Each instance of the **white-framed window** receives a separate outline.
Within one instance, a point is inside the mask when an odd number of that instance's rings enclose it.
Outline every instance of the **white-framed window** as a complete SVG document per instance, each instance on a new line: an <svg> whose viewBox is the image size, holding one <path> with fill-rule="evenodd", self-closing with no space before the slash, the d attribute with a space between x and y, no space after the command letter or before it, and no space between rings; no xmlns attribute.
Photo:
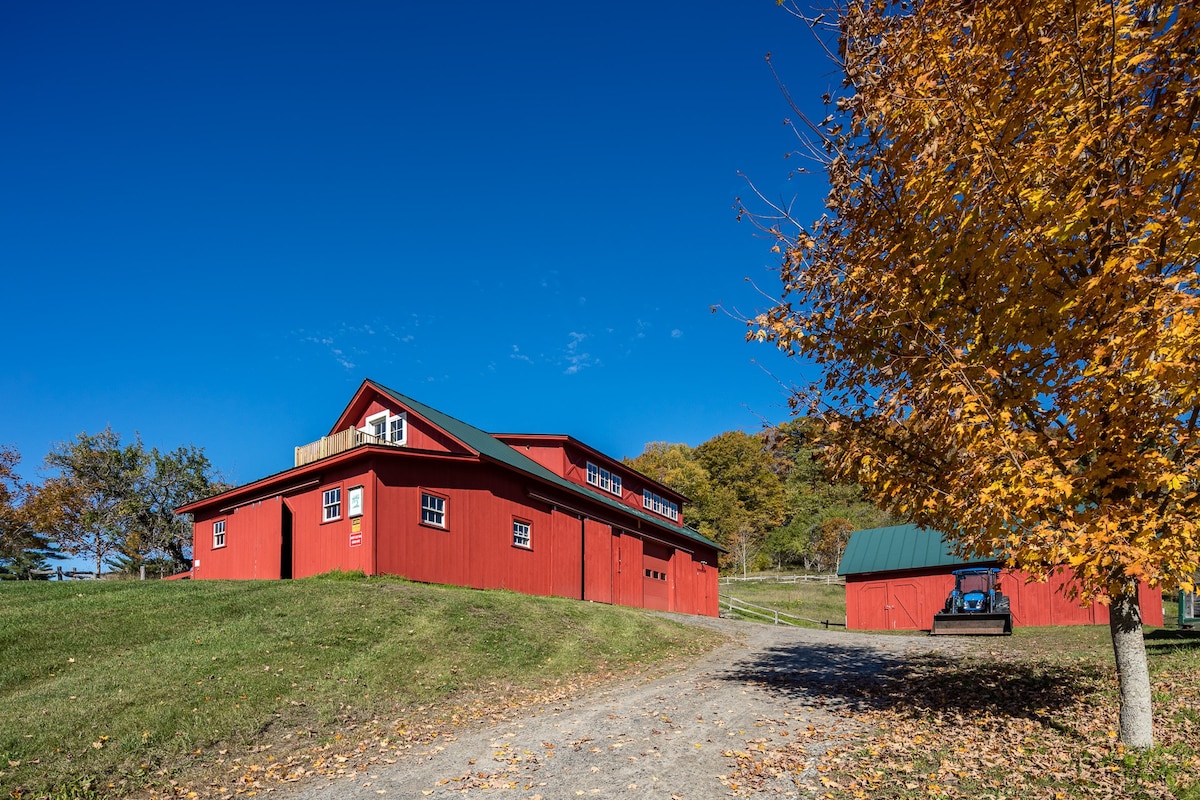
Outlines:
<svg viewBox="0 0 1200 800"><path fill-rule="evenodd" d="M213 549L226 547L226 520L214 521L212 528L213 538Z"/></svg>
<svg viewBox="0 0 1200 800"><path fill-rule="evenodd" d="M586 466L588 483L610 493L621 496L622 492L622 481L621 476L591 462L587 462Z"/></svg>
<svg viewBox="0 0 1200 800"><path fill-rule="evenodd" d="M531 523L523 520L513 519L513 545L518 547L531 548Z"/></svg>
<svg viewBox="0 0 1200 800"><path fill-rule="evenodd" d="M333 487L322 492L322 510L323 508L322 520L326 522L340 519L342 514L341 493L341 487Z"/></svg>
<svg viewBox="0 0 1200 800"><path fill-rule="evenodd" d="M653 512L664 516L674 521L678 521L679 515L679 508L677 504L647 489L643 490L643 502L644 508Z"/></svg>
<svg viewBox="0 0 1200 800"><path fill-rule="evenodd" d="M365 420L364 425L360 430L374 437L378 442L402 445L406 443L407 428L406 419L406 413L394 414L388 411L383 411L369 417Z"/></svg>
<svg viewBox="0 0 1200 800"><path fill-rule="evenodd" d="M422 524L443 528L446 528L446 498L423 491L421 497L422 501L421 518Z"/></svg>

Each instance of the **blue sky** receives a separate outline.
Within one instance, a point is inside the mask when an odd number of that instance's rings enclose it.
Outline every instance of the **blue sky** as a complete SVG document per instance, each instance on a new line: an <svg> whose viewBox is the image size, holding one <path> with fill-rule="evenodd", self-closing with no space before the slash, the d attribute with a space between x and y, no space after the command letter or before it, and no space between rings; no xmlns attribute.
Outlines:
<svg viewBox="0 0 1200 800"><path fill-rule="evenodd" d="M567 433L615 457L636 456L648 441L699 442L728 429L754 430L787 417L784 382L805 377L769 347L744 343L744 326L712 305L747 313L766 304L745 278L773 291L775 256L732 209L748 174L772 197L792 198L802 218L820 215L825 186L819 177L788 180L788 110L762 57L769 51L795 97L815 105L838 76L800 25L771 0L576 3L522 2L163 3L6 3L0 11L0 159L0 251L6 300L0 322L6 354L0 380L0 442L18 447L29 477L53 444L107 426L157 447L198 444L227 479L243 483L290 466L293 447L323 436L365 376L489 431Z"/></svg>

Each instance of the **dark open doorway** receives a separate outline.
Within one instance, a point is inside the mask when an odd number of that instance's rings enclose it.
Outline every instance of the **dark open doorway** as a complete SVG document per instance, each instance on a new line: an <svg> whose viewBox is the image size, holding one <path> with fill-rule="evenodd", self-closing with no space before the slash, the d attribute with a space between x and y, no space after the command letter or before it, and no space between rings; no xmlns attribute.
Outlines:
<svg viewBox="0 0 1200 800"><path fill-rule="evenodd" d="M286 501L280 504L282 508L281 531L281 548L280 577L286 579L292 579L293 541L293 515Z"/></svg>

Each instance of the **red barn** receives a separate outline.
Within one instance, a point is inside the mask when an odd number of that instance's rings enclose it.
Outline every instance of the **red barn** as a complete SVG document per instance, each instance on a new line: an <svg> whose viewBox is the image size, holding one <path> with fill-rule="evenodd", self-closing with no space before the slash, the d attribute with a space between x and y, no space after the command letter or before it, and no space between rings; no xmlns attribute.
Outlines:
<svg viewBox="0 0 1200 800"><path fill-rule="evenodd" d="M418 581L490 588L713 616L718 614L717 557L721 547L683 523L683 496L578 441L563 435L489 434L369 380L360 387L324 439L295 449L295 467L177 509L193 516L193 579L264 579L297 578L337 570L401 576Z"/></svg>
<svg viewBox="0 0 1200 800"><path fill-rule="evenodd" d="M847 628L862 630L930 630L934 614L940 612L954 584L952 570L969 566L999 566L995 560L966 561L954 554L942 534L912 525L855 531L848 544L837 573L846 579ZM1004 569L999 587L1010 600L1014 627L1101 624L1108 625L1108 607L1095 601L1085 606L1066 596L1073 578L1061 567L1046 582L1034 582L1028 573ZM1161 595L1143 584L1138 595L1144 624L1157 627L1164 625Z"/></svg>

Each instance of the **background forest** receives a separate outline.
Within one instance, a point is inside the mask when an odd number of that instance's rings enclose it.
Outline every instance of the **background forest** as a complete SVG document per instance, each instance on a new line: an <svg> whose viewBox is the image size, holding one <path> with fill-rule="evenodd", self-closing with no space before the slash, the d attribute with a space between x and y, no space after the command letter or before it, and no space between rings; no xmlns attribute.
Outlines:
<svg viewBox="0 0 1200 800"><path fill-rule="evenodd" d="M816 572L834 572L852 531L891 524L894 520L865 498L859 486L835 483L828 478L810 438L814 422L803 418L754 434L737 431L723 432L694 448L684 444L650 443L639 457L625 460L627 464L690 498L684 520L730 551L722 560L722 571L746 571L773 568L796 568Z"/></svg>

